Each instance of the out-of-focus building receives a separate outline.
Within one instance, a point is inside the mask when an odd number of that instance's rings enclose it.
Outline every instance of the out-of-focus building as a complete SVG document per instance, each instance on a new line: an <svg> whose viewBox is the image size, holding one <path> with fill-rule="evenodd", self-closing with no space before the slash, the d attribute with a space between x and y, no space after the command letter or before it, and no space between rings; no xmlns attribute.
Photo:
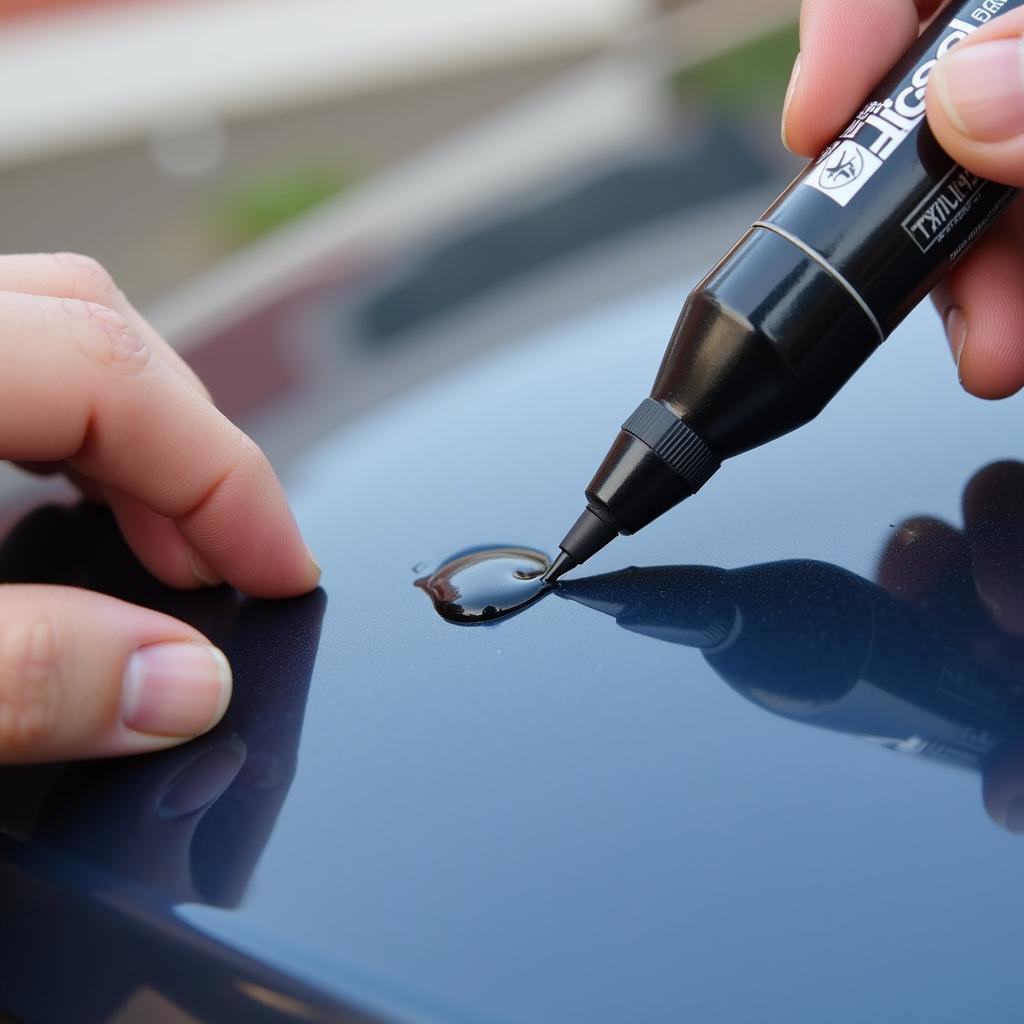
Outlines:
<svg viewBox="0 0 1024 1024"><path fill-rule="evenodd" d="M105 261L137 300L146 303L287 216L500 110L575 69L631 44L686 60L793 14L796 0L764 0L738 24L739 0L672 2L649 0L519 0L514 4L482 4L474 0L376 0L372 5L356 0L0 0L0 90L11 100L0 106L0 204L7 250L81 249ZM580 115L600 119L601 107Z"/></svg>
<svg viewBox="0 0 1024 1024"><path fill-rule="evenodd" d="M251 193L257 222L260 203L301 204L402 157L499 107L600 49L644 14L644 0L521 0L511 5L442 0L428 5L412 0L205 0L198 2L51 0L28 3L6 1L0 26L0 90L17 101L0 105L0 203L8 248L86 248L107 262L143 302L205 265L243 238L248 228L232 205L234 192Z"/></svg>

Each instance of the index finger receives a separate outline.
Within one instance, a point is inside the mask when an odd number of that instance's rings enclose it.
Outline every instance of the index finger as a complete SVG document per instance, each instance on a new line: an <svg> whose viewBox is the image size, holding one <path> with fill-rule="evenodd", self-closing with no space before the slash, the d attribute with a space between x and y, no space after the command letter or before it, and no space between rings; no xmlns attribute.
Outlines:
<svg viewBox="0 0 1024 1024"><path fill-rule="evenodd" d="M73 470L131 497L173 522L203 560L226 581L255 596L274 597L306 592L315 586L320 575L305 546L276 476L260 449L150 348L125 317L107 308L88 302L0 292L0 457L23 461L67 461Z"/></svg>
<svg viewBox="0 0 1024 1024"><path fill-rule="evenodd" d="M920 32L921 22L942 6L945 0L803 0L800 21L801 51L783 116L783 140L792 152L809 157L815 156L847 126L870 92L911 46Z"/></svg>
<svg viewBox="0 0 1024 1024"><path fill-rule="evenodd" d="M212 400L206 387L184 360L135 309L102 264L88 256L69 252L27 254L0 254L0 287L4 291L62 298L81 299L104 305L125 316L147 344L208 399Z"/></svg>

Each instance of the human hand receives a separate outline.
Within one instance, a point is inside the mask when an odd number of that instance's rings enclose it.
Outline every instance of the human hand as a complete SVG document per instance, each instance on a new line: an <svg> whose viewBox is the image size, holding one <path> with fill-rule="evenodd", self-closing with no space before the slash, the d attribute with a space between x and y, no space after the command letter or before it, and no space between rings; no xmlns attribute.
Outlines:
<svg viewBox="0 0 1024 1024"><path fill-rule="evenodd" d="M783 112L783 139L793 152L809 157L816 155L849 124L867 95L912 45L921 28L944 4L937 0L803 0L800 27L801 49ZM948 51L931 72L927 95L928 121L941 146L957 161L980 176L1024 187L1024 9L1018 9L994 19ZM945 325L962 384L969 392L984 398L1004 398L1024 387L1024 206L1018 201L935 290L933 297Z"/></svg>
<svg viewBox="0 0 1024 1024"><path fill-rule="evenodd" d="M218 412L202 384L181 359L138 314L102 268L87 257L63 254L0 257L0 457L40 471L62 471L89 496L108 503L136 556L159 580L183 588L227 582L257 597L284 597L312 590L321 575L303 542L273 470L257 446ZM129 754L169 747L208 730L221 718L230 697L231 673L224 655L195 629L168 616L78 588L16 584L0 586L0 762L21 762Z"/></svg>
<svg viewBox="0 0 1024 1024"><path fill-rule="evenodd" d="M1024 671L1024 465L1017 462L998 462L978 471L964 489L962 503L964 526L962 530L932 517L917 517L904 522L889 541L881 557L877 573L878 583L894 596L921 612L985 669L991 670L994 678L1018 680ZM1009 739L993 754L983 771L983 800L991 818L1012 833L1024 833L1024 741L1019 720Z"/></svg>
<svg viewBox="0 0 1024 1024"><path fill-rule="evenodd" d="M104 761L61 766L31 765L0 767L0 831L68 854L142 884L174 900L236 906L284 803L294 775L306 704L327 598L322 590L284 601L249 600L226 586L189 591L169 589L149 575L131 554L107 510L83 502L76 506L42 506L22 518L0 544L0 581L71 582L162 610L196 627L228 654L241 685L223 721L210 732L180 747L158 752L128 764Z"/></svg>

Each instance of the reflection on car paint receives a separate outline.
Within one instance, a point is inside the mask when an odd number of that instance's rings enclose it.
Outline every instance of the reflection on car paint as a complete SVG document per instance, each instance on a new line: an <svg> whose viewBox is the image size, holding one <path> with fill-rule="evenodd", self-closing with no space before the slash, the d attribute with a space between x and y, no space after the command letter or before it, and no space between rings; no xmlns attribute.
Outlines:
<svg viewBox="0 0 1024 1024"><path fill-rule="evenodd" d="M55 769L50 766L3 769L0 829L19 833L12 823L32 821L27 837L143 884L175 902L198 902L227 907L238 905L290 788L326 600L323 590L287 601L246 600L229 587L183 592L166 587L149 576L126 548L108 511L84 504L74 509L47 507L27 516L0 549L0 580L76 584L155 608L191 623L227 652L234 669L236 695L223 721L210 732L185 745L138 758L87 762ZM33 774L46 782L34 785Z"/></svg>
<svg viewBox="0 0 1024 1024"><path fill-rule="evenodd" d="M636 568L559 584L557 595L614 617L620 626L635 633L701 650L708 663L725 682L753 703L792 720L858 736L884 747L984 773L1010 749L1024 747L1024 688L1019 671L1024 649L1013 658L983 660L933 619L871 582L841 567L811 560L792 560L729 570L703 566ZM957 616L969 623L974 613L965 591Z"/></svg>

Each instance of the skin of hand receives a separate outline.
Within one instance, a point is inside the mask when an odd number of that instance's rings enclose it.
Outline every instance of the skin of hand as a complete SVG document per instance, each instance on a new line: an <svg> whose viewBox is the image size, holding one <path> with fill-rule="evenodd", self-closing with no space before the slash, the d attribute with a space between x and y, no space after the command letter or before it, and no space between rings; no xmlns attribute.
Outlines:
<svg viewBox="0 0 1024 1024"><path fill-rule="evenodd" d="M783 140L794 153L813 158L846 127L871 91L911 46L921 30L945 5L937 0L803 0L800 22L801 53L796 62L783 112ZM931 71L926 99L928 121L941 146L957 161L980 176L1024 188L1024 8L996 17L952 48ZM1024 386L1024 205L1018 199L935 291L933 297L944 323L962 386L979 397L994 399L1012 395Z"/></svg>
<svg viewBox="0 0 1024 1024"><path fill-rule="evenodd" d="M256 597L286 597L313 590L321 574L300 535L277 478L261 450L217 410L204 386L174 351L132 307L104 269L92 259L74 254L0 255L0 457L37 471L65 473L89 497L109 504L129 545L143 564L163 582L182 589L226 582ZM73 587L0 584L0 764L142 753L171 746L208 731L222 717L231 695L231 671L225 656L196 629L166 615Z"/></svg>
<svg viewBox="0 0 1024 1024"><path fill-rule="evenodd" d="M932 517L916 517L903 523L887 544L878 564L877 577L880 586L939 625L961 649L970 652L977 662L1006 678L1020 679L1024 673L1024 464L1006 461L992 464L977 472L964 488L962 499L963 530ZM994 755L983 772L983 802L990 817L1009 832L1024 833L1024 738L1009 739Z"/></svg>

